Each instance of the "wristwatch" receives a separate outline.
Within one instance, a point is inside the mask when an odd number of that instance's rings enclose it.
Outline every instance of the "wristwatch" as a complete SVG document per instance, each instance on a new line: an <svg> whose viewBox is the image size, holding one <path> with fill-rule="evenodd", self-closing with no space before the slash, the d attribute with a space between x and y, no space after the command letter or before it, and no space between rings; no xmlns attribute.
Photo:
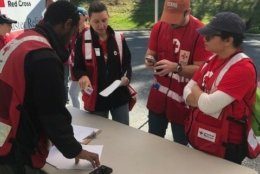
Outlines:
<svg viewBox="0 0 260 174"><path fill-rule="evenodd" d="M174 73L180 73L182 70L182 66L179 62L178 65L176 67L176 72Z"/></svg>

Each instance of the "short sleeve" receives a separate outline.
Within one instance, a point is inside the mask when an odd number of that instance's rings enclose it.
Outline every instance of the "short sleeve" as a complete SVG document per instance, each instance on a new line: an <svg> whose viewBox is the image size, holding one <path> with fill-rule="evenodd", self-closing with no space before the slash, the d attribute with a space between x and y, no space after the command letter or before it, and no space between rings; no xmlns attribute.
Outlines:
<svg viewBox="0 0 260 174"><path fill-rule="evenodd" d="M253 88L255 88L256 79L254 78L256 77L254 68L252 64L247 60L242 60L231 67L228 71L223 77L223 78L217 88L238 100L242 100L245 95L251 90L253 90Z"/></svg>
<svg viewBox="0 0 260 174"><path fill-rule="evenodd" d="M155 51L157 50L157 40L161 24L161 22L159 22L155 24L152 29L151 32L149 41L148 46L149 49Z"/></svg>

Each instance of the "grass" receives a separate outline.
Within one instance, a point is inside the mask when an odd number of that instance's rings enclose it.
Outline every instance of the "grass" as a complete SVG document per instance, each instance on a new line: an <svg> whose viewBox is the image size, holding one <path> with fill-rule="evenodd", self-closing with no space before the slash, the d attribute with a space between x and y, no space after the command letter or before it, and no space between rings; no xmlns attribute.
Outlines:
<svg viewBox="0 0 260 174"><path fill-rule="evenodd" d="M119 30L139 30L144 29L149 30L153 26L154 22L154 0L118 0L118 4L114 4L116 0L100 0L107 6L110 17L109 23L114 29ZM247 32L254 33L260 33L260 29L259 18L253 18L253 22L251 26ZM70 1L76 5L85 7L87 9L89 5L93 0L72 0ZM208 23L212 17L211 13L212 9L205 9L204 12L204 16L201 16L202 22ZM163 7L164 0L159 0L159 17L161 16L161 12ZM259 16L260 12L259 10L257 10L255 16Z"/></svg>
<svg viewBox="0 0 260 174"><path fill-rule="evenodd" d="M115 5L114 0L103 0L107 7L109 12L110 18L109 24L114 28L118 30L131 30L136 29L134 30L145 29L150 29L154 23L154 0L146 0L143 2L138 2L138 0L119 0L119 4ZM73 3L84 7L87 8L92 0L82 1L84 0L74 0ZM163 2L160 1L161 6Z"/></svg>

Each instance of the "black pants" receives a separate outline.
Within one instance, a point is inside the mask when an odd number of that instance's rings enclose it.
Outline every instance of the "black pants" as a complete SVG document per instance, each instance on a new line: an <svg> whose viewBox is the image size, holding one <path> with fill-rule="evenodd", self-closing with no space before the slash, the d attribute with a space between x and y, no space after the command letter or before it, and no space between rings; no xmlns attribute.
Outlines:
<svg viewBox="0 0 260 174"><path fill-rule="evenodd" d="M246 157L247 153L247 146L244 144L239 145L235 144L230 144L226 145L225 159L238 164L241 164L245 157Z"/></svg>
<svg viewBox="0 0 260 174"><path fill-rule="evenodd" d="M0 164L0 174L20 174L21 172L22 171L17 171L16 168L16 166L5 164ZM40 169L35 169L29 166L24 166L25 172L25 174L48 174Z"/></svg>

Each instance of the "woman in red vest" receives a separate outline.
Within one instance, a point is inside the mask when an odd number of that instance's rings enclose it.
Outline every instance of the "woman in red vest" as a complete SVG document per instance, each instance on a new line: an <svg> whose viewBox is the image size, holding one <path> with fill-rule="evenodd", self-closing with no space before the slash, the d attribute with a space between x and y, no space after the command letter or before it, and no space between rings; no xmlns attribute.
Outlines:
<svg viewBox="0 0 260 174"><path fill-rule="evenodd" d="M198 30L201 34L205 36L205 46L207 50L211 51L216 54L196 72L192 80L186 86L184 90L184 98L187 104L193 108L188 121L185 127L190 144L195 148L203 151L226 159L233 162L240 164L247 154L246 143L246 129L251 126L247 124L250 122L251 108L255 99L256 77L254 66L250 58L242 52L241 47L244 37L245 25L241 18L236 14L229 12L223 12L216 15L207 26Z"/></svg>
<svg viewBox="0 0 260 174"><path fill-rule="evenodd" d="M129 125L129 108L130 94L127 86L131 78L132 73L131 64L131 54L124 38L121 34L114 31L108 24L109 17L106 6L99 1L92 1L88 10L89 15L90 29L86 29L78 39L76 44L76 48L74 64L74 75L79 80L79 84L83 92L83 96L84 108L89 111L107 118L109 110L114 120L124 124ZM121 80L121 85L116 90L106 97L101 96L99 93L113 83L116 80Z"/></svg>

